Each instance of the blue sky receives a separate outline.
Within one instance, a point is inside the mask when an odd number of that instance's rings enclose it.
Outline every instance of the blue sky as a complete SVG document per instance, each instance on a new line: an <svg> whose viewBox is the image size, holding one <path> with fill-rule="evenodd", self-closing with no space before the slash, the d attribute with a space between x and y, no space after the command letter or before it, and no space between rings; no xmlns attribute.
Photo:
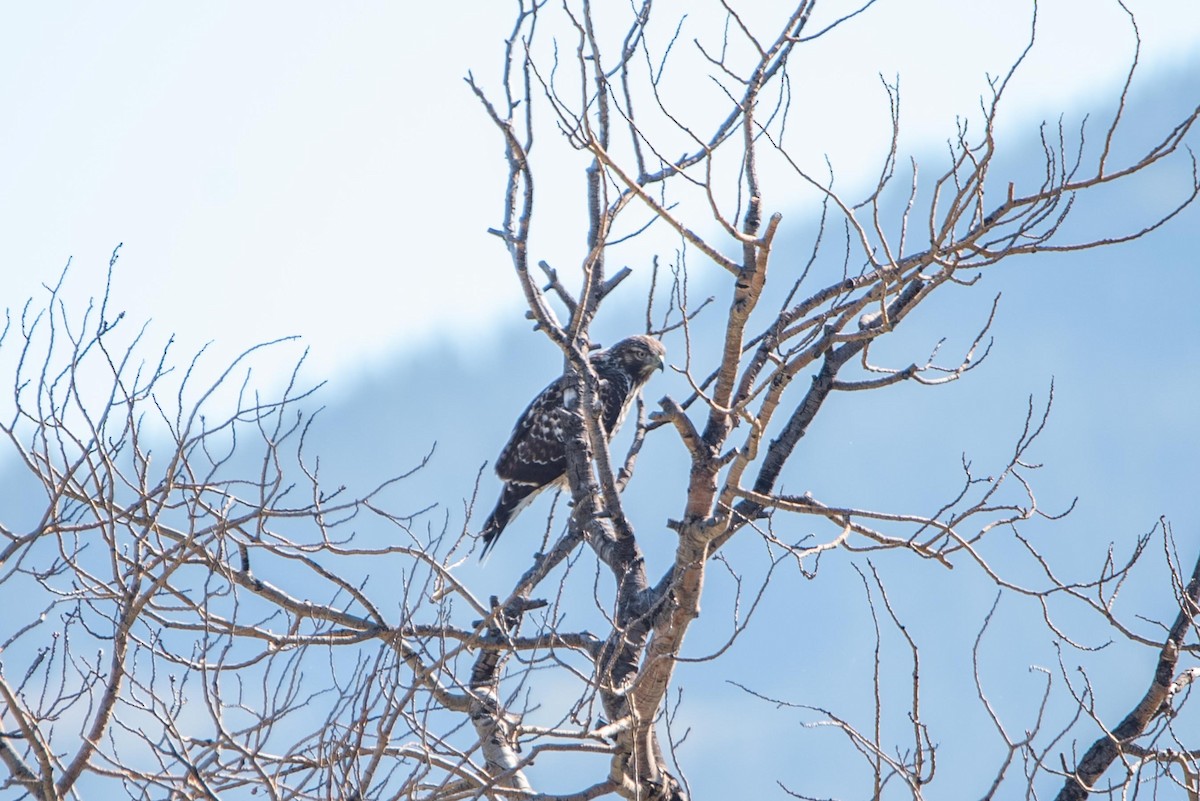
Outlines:
<svg viewBox="0 0 1200 801"><path fill-rule="evenodd" d="M5 281L0 305L15 308L74 259L67 301L77 306L100 289L110 250L125 242L113 294L133 323L152 317L157 338L177 334L182 355L213 339L212 365L260 340L297 333L311 349L309 375L333 381L325 470L365 481L413 464L437 438L440 460L414 492L457 513L481 463L495 455L517 410L558 366L546 348L510 367L504 357L529 343L519 292L500 242L485 232L499 220L503 175L501 142L461 80L469 69L494 88L510 4L270 3L11 5L1 14L0 223ZM1194 543L1195 355L1197 280L1188 254L1195 213L1143 247L1003 266L976 295L939 298L906 324L896 359L913 359L946 332L969 339L996 289L1005 291L991 364L952 388L845 397L822 412L790 479L798 490L910 512L953 483L960 453L995 465L1019 429L1029 394L1041 399L1054 377L1059 403L1042 448L1044 502L1055 511L1080 494L1080 513L1048 534L1048 547L1102 554L1105 543L1142 533L1165 512ZM960 113L974 111L987 75L1003 71L1027 36L1029 2L882 0L844 39L830 38L803 52L797 95L813 110L794 145L818 165L827 155L849 187L875 174L887 113L879 76L902 81L904 151L935 154ZM822 701L866 666L837 660L862 642L866 613L849 559L830 559L819 581L772 586L772 611L723 661L680 669L689 689L684 721L758 710L723 679L749 675L784 623L810 651L792 653L804 678L763 671L756 689L797 702ZM1044 0L1038 44L1010 97L1008 131L1104 104L1119 84L1133 42L1119 6L1094 0ZM933 619L931 642L959 658L994 595L968 568L950 575L884 557L915 629ZM1142 90L1175 93L1200 61L1200 5L1188 0L1132 2L1144 41ZM547 206L558 205L562 223L539 234L537 259L577 264L582 236L578 174L564 168L538 184ZM995 685L1004 697L1026 697L1028 661L1053 664L1044 637L1024 650L1022 623L998 620ZM754 725L766 741L742 741L738 761L794 768L797 717L764 709ZM715 797L730 797L730 771L713 770L731 744L699 724L684 756ZM973 790L974 743L988 739L986 722L946 745L945 771ZM484 587L525 566L524 531L509 535L513 548L463 572ZM629 492L643 522L672 516L678 488L634 481ZM1149 180L1106 210L1108 221L1156 201L1163 185ZM664 436L644 457L645 473L673 481L671 443ZM688 657L719 646L728 632L719 626L696 628ZM718 620L731 609L730 588L715 577L705 613ZM657 4L664 17L687 6L695 36L712 29L693 3ZM290 360L258 364L260 383L281 382ZM952 722L968 689L930 703ZM411 386L431 375L439 379L434 411ZM651 561L659 568L671 542L647 537ZM783 209L802 240L808 209ZM704 106L704 87L682 90L681 105ZM931 677L963 682L953 662ZM479 386L494 388L485 408L476 403ZM797 537L816 525L802 519L788 530ZM496 487L485 474L482 505ZM958 640L938 640L943 621ZM1119 691L1103 699L1121 710ZM842 762L816 766L836 775Z"/></svg>
<svg viewBox="0 0 1200 801"><path fill-rule="evenodd" d="M5 239L3 306L15 307L74 258L78 296L94 292L108 254L118 242L125 242L116 288L125 309L191 347L212 339L217 353L232 354L253 341L300 333L312 348L311 364L323 376L351 373L441 336L476 349L482 332L519 313L521 299L499 242L484 232L500 217L501 144L461 79L471 70L493 88L511 8L506 2L466 3L398 3L10 4L0 16L0 107L6 110L0 123L0 234ZM952 132L955 115L974 108L986 74L1000 72L1025 41L1030 3L908 0L878 3L846 39L831 38L801 52L810 81L797 81L799 96L821 111L821 126L807 121L796 146L818 162L828 154L842 180L852 183L873 171L887 106L878 77L902 80L905 142L912 148L935 146ZM1008 120L1018 125L1105 94L1119 77L1133 44L1119 6L1089 0L1049 0L1040 5L1040 44L1013 93ZM1200 7L1190 2L1134 2L1145 44L1145 76L1180 65L1200 44ZM552 263L575 263L578 243L570 224L541 247ZM541 193L562 195L564 209L580 206L572 172L564 169L559 185L543 177ZM714 16L693 7L684 34L711 35ZM448 305L441 290L450 275L456 302ZM668 18L687 3L655 6ZM825 3L826 15L851 4Z"/></svg>

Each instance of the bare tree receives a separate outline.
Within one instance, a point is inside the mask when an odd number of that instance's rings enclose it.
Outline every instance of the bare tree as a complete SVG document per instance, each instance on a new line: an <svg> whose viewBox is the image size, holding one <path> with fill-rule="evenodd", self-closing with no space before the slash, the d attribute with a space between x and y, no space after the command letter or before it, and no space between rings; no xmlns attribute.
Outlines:
<svg viewBox="0 0 1200 801"><path fill-rule="evenodd" d="M924 514L784 492L782 476L824 403L848 392L885 392L902 381L934 386L961 379L987 356L990 317L959 356L943 363L939 353L896 367L878 363L871 351L945 286L966 286L1010 257L1118 245L1158 230L1197 197L1200 179L1185 146L1200 107L1129 158L1117 147L1138 57L1108 120L1075 130L1044 125L1037 176L1001 174L997 125L1035 33L974 114L962 118L932 181L901 165L899 87L885 84L893 125L877 181L860 197L847 197L788 145L792 61L803 47L824 37L849 36L875 0L837 18L805 0L764 29L724 2L717 40L684 45L679 19L658 20L648 0L616 15L585 2L554 7L520 0L496 80L467 80L504 143L508 166L501 223L492 230L505 246L536 326L558 348L575 383L567 442L570 517L512 586L483 589L463 582L462 561L476 546L470 523L435 522L426 503L394 511L387 500L403 473L360 495L326 487L305 448L310 393L297 378L272 400L254 391L249 366L285 343L256 346L212 377L201 353L181 368L101 302L73 317L52 288L44 306L30 304L6 327L3 345L21 352L11 414L2 429L45 502L41 517L0 527L3 600L0 754L13 796L52 799L124 792L135 798L405 798L690 798L669 699L689 631L697 626L710 568L730 566L732 542L754 541L771 561L750 608L784 570L806 575L845 552L972 567L1005 596L1039 603L1045 628L1064 648L1083 647L1057 619L1063 604L1084 608L1125 646L1157 654L1148 688L1120 720L1108 720L1094 703L1099 689L1061 663L1032 722L1014 735L978 675L991 615L976 640L977 697L1006 746L979 789L985 797L1135 795L1144 783L1197 797L1197 743L1179 716L1198 668L1180 668L1180 655L1195 652L1200 560L1190 571L1165 520L1090 577L1067 576L1021 527L1047 517L1033 490L1030 453L1051 411L1033 404L1007 462L981 474L964 461L962 481ZM872 798L932 796L940 738L923 718L922 652L886 583L869 560L861 581L875 624L873 720L860 726L831 708L815 710L860 759L845 766ZM655 276L645 302L645 331L664 338L687 393L640 411L629 451L611 454L597 418L590 326L631 271L610 269L610 252L637 248ZM1068 220L1079 202L1163 163L1191 171L1186 190L1132 228L1072 239ZM535 179L558 166L542 147L582 154L587 219L570 272L538 259L534 225L557 212L534 191ZM680 520L634 520L621 503L645 442L678 440L689 458ZM905 638L911 699L897 714L882 701L881 631L890 628ZM782 247L783 215L801 197L813 198L821 223L806 255ZM1116 601L1137 569L1156 570L1160 624ZM668 88L683 75L720 88L720 113L674 103ZM721 272L724 313L689 296L699 260ZM540 786L532 766L570 759L572 788L554 795ZM567 624L566 611L579 600L598 604L606 627L596 634ZM1000 538L1036 570L1013 575L984 548ZM662 564L646 556L643 538L668 531L675 549ZM1044 715L1053 694L1067 697L1075 716L1055 730ZM794 541L787 520L815 520L824 537ZM368 593L366 579L382 569L403 579ZM594 551L604 575L580 568L579 548Z"/></svg>

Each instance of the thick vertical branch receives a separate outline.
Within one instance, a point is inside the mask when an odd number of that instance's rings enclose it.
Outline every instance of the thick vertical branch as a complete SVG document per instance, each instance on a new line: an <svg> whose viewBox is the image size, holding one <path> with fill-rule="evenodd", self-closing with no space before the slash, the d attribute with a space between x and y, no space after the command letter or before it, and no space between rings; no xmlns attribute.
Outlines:
<svg viewBox="0 0 1200 801"><path fill-rule="evenodd" d="M499 700L500 671L512 653L502 648L488 648L479 654L472 669L469 685L472 691L470 718L478 734L486 770L502 787L524 793L533 793L533 787L522 770L516 738L516 717L505 711ZM531 601L518 596L501 608L496 598L492 597L493 621L486 629L486 642L496 645L502 644L517 632L522 618L527 611L544 606L544 601Z"/></svg>

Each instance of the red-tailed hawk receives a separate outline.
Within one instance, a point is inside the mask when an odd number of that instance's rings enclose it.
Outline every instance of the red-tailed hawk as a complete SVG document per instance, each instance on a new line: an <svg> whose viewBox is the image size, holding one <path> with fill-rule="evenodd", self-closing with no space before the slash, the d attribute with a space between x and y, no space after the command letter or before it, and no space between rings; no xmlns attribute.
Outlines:
<svg viewBox="0 0 1200 801"><path fill-rule="evenodd" d="M573 380L570 376L562 376L539 393L517 421L510 438L497 459L495 469L504 484L497 504L485 522L481 535L484 542L481 558L489 552L508 523L542 490L551 485L560 486L565 482L566 460L565 436L568 411L565 407L563 393ZM620 426L635 397L655 369L663 369L665 349L661 343L649 336L637 335L620 341L610 348L590 354L589 359L598 377L599 421L607 437L611 437Z"/></svg>

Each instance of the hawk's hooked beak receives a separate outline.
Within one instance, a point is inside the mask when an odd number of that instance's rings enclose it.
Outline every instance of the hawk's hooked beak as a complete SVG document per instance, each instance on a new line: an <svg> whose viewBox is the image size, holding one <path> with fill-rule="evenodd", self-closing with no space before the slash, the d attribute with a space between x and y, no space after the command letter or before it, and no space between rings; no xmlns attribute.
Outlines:
<svg viewBox="0 0 1200 801"><path fill-rule="evenodd" d="M661 372L665 371L665 363L663 357L658 357L657 362L657 369Z"/></svg>

